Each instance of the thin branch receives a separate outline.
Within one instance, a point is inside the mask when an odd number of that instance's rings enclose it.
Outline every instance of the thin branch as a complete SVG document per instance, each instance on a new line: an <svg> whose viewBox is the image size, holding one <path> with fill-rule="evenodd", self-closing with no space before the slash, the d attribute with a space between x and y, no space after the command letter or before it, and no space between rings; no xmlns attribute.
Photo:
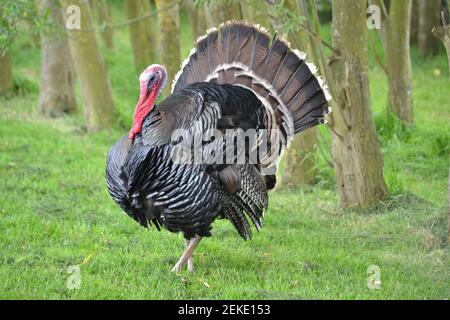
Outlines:
<svg viewBox="0 0 450 320"><path fill-rule="evenodd" d="M328 129L337 137L342 141L344 140L344 136L336 131L332 125L328 125Z"/></svg>
<svg viewBox="0 0 450 320"><path fill-rule="evenodd" d="M129 25L130 24L135 23L142 20L156 15L161 12L168 10L182 2L182 0L175 0L175 1L168 5L156 10L154 10L148 13L138 17L124 21L124 22L108 24L103 25L101 29L94 28L84 29L71 29L67 31L79 31L96 32L100 32L105 28L115 28Z"/></svg>
<svg viewBox="0 0 450 320"><path fill-rule="evenodd" d="M321 43L334 53L336 54L339 52L335 50L332 45L328 43L324 40L317 34L316 33L311 31L306 28L302 27L300 27L300 30L304 31Z"/></svg>
<svg viewBox="0 0 450 320"><path fill-rule="evenodd" d="M449 21L448 23L446 16L445 11L443 11L442 10L441 15L442 24L445 26L449 25Z"/></svg>
<svg viewBox="0 0 450 320"><path fill-rule="evenodd" d="M388 11L385 5L384 1L380 0L379 0L375 2L377 3L376 4L380 7L385 18L386 19L388 19L389 15L388 16Z"/></svg>
<svg viewBox="0 0 450 320"><path fill-rule="evenodd" d="M383 63L380 56L379 55L376 50L376 47L374 42L373 37L369 36L369 44L371 48L374 53L375 59L377 63L382 69L386 75L387 77L389 74L389 72L387 68Z"/></svg>
<svg viewBox="0 0 450 320"><path fill-rule="evenodd" d="M379 36L384 50L388 49L387 48L387 37L388 37L387 33L390 26L389 19L389 14L384 2L384 0L370 0L370 4L376 5L376 6L380 7L381 11L382 11L381 22L381 28L377 30L377 32Z"/></svg>
<svg viewBox="0 0 450 320"><path fill-rule="evenodd" d="M330 118L330 122L328 122L328 128L335 136L341 140L343 140L344 136L335 130L336 126L335 122L338 121L334 118L336 117L341 119L347 127L346 119L343 114L343 112L337 100L339 95L336 89L336 81L330 66L327 62L327 59L325 55L322 42L318 42L317 50L321 61L321 65L323 69L323 73L328 84L331 95L335 98L334 103L330 101L334 110L333 113L335 115ZM319 21L316 0L309 0L312 4L313 19L314 23L315 32L317 33L319 29ZM334 58L336 60L340 59L341 55L339 51L334 49L333 52L337 52Z"/></svg>
<svg viewBox="0 0 450 320"><path fill-rule="evenodd" d="M330 149L327 144L326 141L325 137L324 137L322 132L320 130L316 130L319 132L319 140L317 144L321 155L331 168L334 168L334 165L332 161L330 160L329 159L325 153L325 152L322 147L322 144L326 146L327 148L327 152L328 150L330 155L331 154Z"/></svg>
<svg viewBox="0 0 450 320"><path fill-rule="evenodd" d="M168 5L156 10L154 10L145 15L128 20L120 23L113 24L109 25L113 27L118 27L128 25L144 19L149 17L154 16L161 12L168 10L173 7L181 3L183 1L181 0L175 0L175 1Z"/></svg>
<svg viewBox="0 0 450 320"><path fill-rule="evenodd" d="M332 45L328 43L315 33L302 26L299 26L299 30L305 32L312 37L317 41L321 43L334 53L338 53L332 46ZM272 18L275 19L276 17L272 15L268 15Z"/></svg>

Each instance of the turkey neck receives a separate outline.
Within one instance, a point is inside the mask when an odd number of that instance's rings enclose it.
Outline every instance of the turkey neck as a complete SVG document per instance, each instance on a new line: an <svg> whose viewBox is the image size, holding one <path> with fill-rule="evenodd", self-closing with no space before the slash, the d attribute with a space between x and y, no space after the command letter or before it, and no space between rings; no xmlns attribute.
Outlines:
<svg viewBox="0 0 450 320"><path fill-rule="evenodd" d="M196 95L189 91L183 90L175 94L172 94L159 104L154 107L145 118L142 129L142 140L144 145L152 145L159 146L171 143L172 135L176 129L188 129L192 122L198 115L198 108L201 108L203 104L203 100Z"/></svg>

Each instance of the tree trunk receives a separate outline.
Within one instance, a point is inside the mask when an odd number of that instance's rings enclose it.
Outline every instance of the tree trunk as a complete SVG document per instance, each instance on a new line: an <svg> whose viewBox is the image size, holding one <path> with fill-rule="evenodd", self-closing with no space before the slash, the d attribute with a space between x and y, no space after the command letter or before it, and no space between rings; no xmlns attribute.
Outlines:
<svg viewBox="0 0 450 320"><path fill-rule="evenodd" d="M258 24L269 30L271 29L271 23L270 18L268 14L268 5L265 1L255 0L241 0L240 5L242 16L245 20L249 22L254 24Z"/></svg>
<svg viewBox="0 0 450 320"><path fill-rule="evenodd" d="M382 199L387 195L387 190L383 176L383 160L381 154L379 142L372 117L368 78L367 30L366 21L366 0L332 0L333 16L333 45L341 54L338 65L332 65L336 86L340 89L335 91L335 99L343 116L339 121L333 118L333 156L335 165L337 185L341 206L345 208L354 207L365 207Z"/></svg>
<svg viewBox="0 0 450 320"><path fill-rule="evenodd" d="M432 35L432 29L440 24L440 10L441 0L419 0L420 10L421 14L420 15L419 24L418 43L419 49L422 56L432 55L437 53L439 41Z"/></svg>
<svg viewBox="0 0 450 320"><path fill-rule="evenodd" d="M283 156L285 164L285 169L281 181L281 187L283 186L294 187L300 185L310 185L314 183L316 178L315 161L315 147L317 144L316 128L312 128L295 137L290 147Z"/></svg>
<svg viewBox="0 0 450 320"><path fill-rule="evenodd" d="M158 48L152 20L150 16L149 17L141 18L144 15L150 13L150 4L149 0L125 0L125 9L128 19L134 21L129 24L129 28L130 40L132 45L134 58L134 63L136 71L140 73L149 65L157 62L157 52Z"/></svg>
<svg viewBox="0 0 450 320"><path fill-rule="evenodd" d="M70 52L66 37L60 36L56 38L42 34L43 42L41 48L41 72L40 99L39 103L41 112L51 116L58 116L64 113L74 112L76 109L76 103L74 87L74 77ZM60 28L65 28L61 11L57 1L53 0L39 1L40 11L44 13L48 11L50 21Z"/></svg>
<svg viewBox="0 0 450 320"><path fill-rule="evenodd" d="M419 4L419 0L412 0L411 22L410 31L410 42L413 46L418 44L419 22L421 13L420 11Z"/></svg>
<svg viewBox="0 0 450 320"><path fill-rule="evenodd" d="M389 12L389 16L387 44L387 53L386 51L389 83L389 110L405 123L412 124L414 120L412 88L412 77L410 53L410 34L411 0L396 0L391 2L391 6Z"/></svg>
<svg viewBox="0 0 450 320"><path fill-rule="evenodd" d="M10 49L9 50L2 54L1 50L0 53L0 96L1 96L7 93L12 90L13 86L12 65L12 57Z"/></svg>
<svg viewBox="0 0 450 320"><path fill-rule="evenodd" d="M74 61L75 69L80 81L82 95L84 102L84 109L86 120L88 131L96 131L109 126L114 122L114 104L110 82L106 66L99 50L95 33L91 31L93 28L92 16L88 3L82 0L61 0L62 5L64 9L71 5L76 5L80 8L81 30L67 30L70 50ZM65 15L65 19L69 18Z"/></svg>
<svg viewBox="0 0 450 320"><path fill-rule="evenodd" d="M241 20L241 15L239 3L235 1L231 2L224 0L214 0L206 3L205 10L207 22L209 28L218 27L221 23L232 20Z"/></svg>
<svg viewBox="0 0 450 320"><path fill-rule="evenodd" d="M95 8L97 19L99 23L102 30L101 34L105 45L108 49L114 49L114 30L111 26L112 21L111 16L111 11L110 4L105 0L94 0L93 5Z"/></svg>
<svg viewBox="0 0 450 320"><path fill-rule="evenodd" d="M168 84L164 91L164 96L168 96L170 94L172 81L174 77L180 68L180 50L179 27L179 8L177 4L168 9L159 11L158 15L158 19L160 39L161 62L167 70L168 74ZM172 3L172 0L156 0L155 1L158 11Z"/></svg>
<svg viewBox="0 0 450 320"><path fill-rule="evenodd" d="M315 127L304 132L303 134L295 136L289 149L288 149L283 157L285 164L285 169L281 181L280 187L287 186L291 187L298 185L310 185L314 183L316 178L315 161L315 150L317 143L317 130ZM286 36L294 47L307 53L308 57L312 57L309 38L308 34L301 30ZM305 14L299 6L298 0L288 0L283 4L292 12L299 15L305 16Z"/></svg>
<svg viewBox="0 0 450 320"><path fill-rule="evenodd" d="M182 3L185 9L188 14L190 22L192 29L192 36L194 43L197 39L197 38L205 34L206 34L207 28L204 6L200 5L196 6L193 0L184 0Z"/></svg>

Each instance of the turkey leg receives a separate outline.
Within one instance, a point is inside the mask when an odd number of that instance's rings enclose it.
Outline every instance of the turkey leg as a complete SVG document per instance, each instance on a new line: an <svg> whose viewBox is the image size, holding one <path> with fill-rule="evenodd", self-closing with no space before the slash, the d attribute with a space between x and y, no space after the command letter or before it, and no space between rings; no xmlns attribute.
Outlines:
<svg viewBox="0 0 450 320"><path fill-rule="evenodd" d="M193 256L193 252L189 258L188 257L187 263L187 267L189 272L194 272L195 268L194 269ZM188 240L186 238L185 243L186 248L190 243L192 239Z"/></svg>
<svg viewBox="0 0 450 320"><path fill-rule="evenodd" d="M178 273L179 273L185 264L188 263L188 269L191 273L192 272L194 271L194 267L192 259L192 256L193 252L200 241L201 241L202 237L198 236L195 237L185 242L186 246L184 251L180 258L173 268L172 271Z"/></svg>

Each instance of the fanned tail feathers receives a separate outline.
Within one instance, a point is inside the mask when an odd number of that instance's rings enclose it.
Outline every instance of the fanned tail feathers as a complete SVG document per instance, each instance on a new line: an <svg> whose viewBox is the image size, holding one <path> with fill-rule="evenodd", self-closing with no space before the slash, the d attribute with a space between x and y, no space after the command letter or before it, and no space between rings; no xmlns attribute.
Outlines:
<svg viewBox="0 0 450 320"><path fill-rule="evenodd" d="M206 35L198 39L195 47L183 64L173 83L172 92L176 92L193 83L200 82L213 82L221 84L230 84L244 87L252 91L261 101L265 105L269 119L269 128L279 126L282 136L269 136L272 142L280 138L285 144L289 142L293 135L318 124L324 123L329 112L328 102L331 98L323 81L317 73L317 68L306 61L306 54L292 49L286 40L277 37L271 39L268 32L262 27L239 22L228 22L221 25L218 29L214 28L209 30Z"/></svg>

